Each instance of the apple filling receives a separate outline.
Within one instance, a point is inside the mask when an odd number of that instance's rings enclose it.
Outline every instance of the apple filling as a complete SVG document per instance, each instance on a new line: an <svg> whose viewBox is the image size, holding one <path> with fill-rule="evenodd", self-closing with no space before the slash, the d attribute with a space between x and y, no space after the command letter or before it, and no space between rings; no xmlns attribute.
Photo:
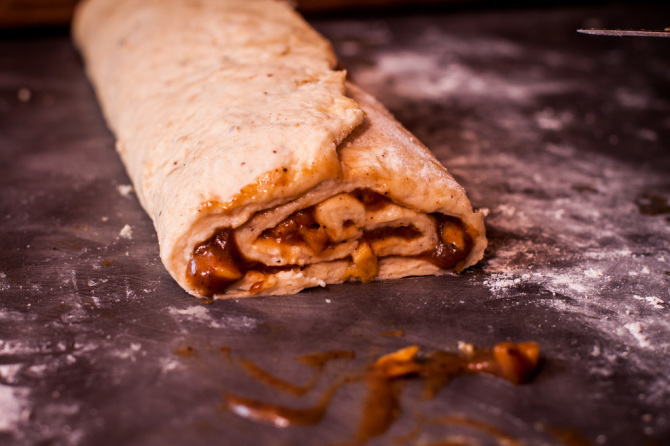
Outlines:
<svg viewBox="0 0 670 446"><path fill-rule="evenodd" d="M221 294L251 272L269 274L293 270L300 271L310 265L345 260L349 262L344 279L353 277L365 282L373 280L378 274L380 260L387 257L407 257L427 261L444 270L453 269L466 258L472 248L472 239L459 219L441 214L426 214L396 204L381 194L362 189L336 195L318 204L294 212L274 227L262 230L248 246L239 243L241 228L220 228L207 240L197 245L188 264L188 275L192 285L206 295ZM263 281L249 291L262 291Z"/></svg>

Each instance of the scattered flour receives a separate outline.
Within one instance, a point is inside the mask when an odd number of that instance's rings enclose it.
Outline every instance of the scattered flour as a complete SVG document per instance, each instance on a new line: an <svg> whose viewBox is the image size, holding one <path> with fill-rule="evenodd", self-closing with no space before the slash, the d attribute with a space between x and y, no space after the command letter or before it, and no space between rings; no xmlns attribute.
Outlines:
<svg viewBox="0 0 670 446"><path fill-rule="evenodd" d="M588 269L584 271L584 275L589 278L594 279L599 278L603 276L603 274L601 271L591 268Z"/></svg>
<svg viewBox="0 0 670 446"><path fill-rule="evenodd" d="M25 370L28 376L35 378L40 378L44 377L48 369L48 365L46 364L37 364L29 367Z"/></svg>
<svg viewBox="0 0 670 446"><path fill-rule="evenodd" d="M19 428L20 424L25 421L28 415L27 411L28 403L28 390L24 388L7 386L0 384L0 433L5 432L11 432Z"/></svg>
<svg viewBox="0 0 670 446"><path fill-rule="evenodd" d="M224 327L242 329L251 329L255 327L257 323L255 319L246 316L234 317L226 317L216 320L212 317L207 309L203 306L194 305L184 309L179 309L173 307L169 309L170 314L185 318L190 321L203 323L213 328L220 328Z"/></svg>
<svg viewBox="0 0 670 446"><path fill-rule="evenodd" d="M565 112L558 114L551 108L545 108L545 109L535 114L535 119L538 126L544 130L561 130L564 126L572 121L573 117L572 113Z"/></svg>
<svg viewBox="0 0 670 446"><path fill-rule="evenodd" d="M615 92L615 97L621 105L627 108L638 109L644 109L650 105L650 100L648 95L642 94L640 92L632 91L626 88L618 88Z"/></svg>
<svg viewBox="0 0 670 446"><path fill-rule="evenodd" d="M134 191L132 185L131 185L122 184L117 186L117 190L121 196L125 197L129 197L130 193Z"/></svg>
<svg viewBox="0 0 670 446"><path fill-rule="evenodd" d="M521 283L521 277L515 277L513 273L507 272L503 272L501 273L496 273L490 274L489 279L485 280L483 283L489 287L493 291L501 291L508 290L517 286Z"/></svg>
<svg viewBox="0 0 670 446"><path fill-rule="evenodd" d="M166 358L164 357L159 359L160 368L162 373L166 373L170 371L174 370L180 366L179 362L173 358Z"/></svg>
<svg viewBox="0 0 670 446"><path fill-rule="evenodd" d="M639 138L647 141L654 142L658 141L658 134L654 131L650 129L640 129L637 131L637 135Z"/></svg>
<svg viewBox="0 0 670 446"><path fill-rule="evenodd" d="M31 90L29 88L23 87L18 90L17 95L18 100L23 103L30 101L32 94Z"/></svg>
<svg viewBox="0 0 670 446"><path fill-rule="evenodd" d="M119 233L119 237L130 240L133 236L133 230L131 226L127 224L122 227Z"/></svg>
<svg viewBox="0 0 670 446"><path fill-rule="evenodd" d="M170 308L169 311L171 314L178 315L184 315L189 317L193 319L210 322L212 319L208 311L205 307L201 306L192 306L185 309Z"/></svg>
<svg viewBox="0 0 670 446"><path fill-rule="evenodd" d="M0 366L0 379L4 382L10 384L16 384L16 377L19 371L21 370L22 366L21 364L4 364Z"/></svg>
<svg viewBox="0 0 670 446"><path fill-rule="evenodd" d="M375 54L375 65L359 68L351 74L356 82L363 85L374 94L381 96L384 91L392 90L395 97L425 100L448 97L452 100L456 98L466 97L470 98L474 97L492 101L511 101L519 103L531 103L537 95L559 94L579 87L564 80L556 81L538 80L530 83L525 79L517 79L507 76L501 76L491 72L473 69L457 62L459 49L453 36L449 36L450 40L449 50L450 54L445 58L451 61L444 66L433 52L424 53L413 51L382 51ZM538 117L538 126L546 125L555 130L566 122L572 120L572 115L562 114L555 116L545 114ZM384 99L385 104L394 107L394 97ZM511 119L506 122L513 128L518 121ZM487 45L469 45L471 53L472 48L483 48ZM404 82L394 82L400 77Z"/></svg>
<svg viewBox="0 0 670 446"><path fill-rule="evenodd" d="M647 348L651 345L646 336L642 334L642 324L639 322L634 322L623 325L634 337L639 343L640 347Z"/></svg>
<svg viewBox="0 0 670 446"><path fill-rule="evenodd" d="M647 303L655 308L659 309L663 309L666 308L662 305L666 302L661 299L655 296L650 296L642 297L637 295L633 295L633 298L637 300L646 301Z"/></svg>
<svg viewBox="0 0 670 446"><path fill-rule="evenodd" d="M9 356L18 355L24 355L40 353L42 348L40 345L32 343L22 342L15 340L4 340L0 339L0 355L5 355Z"/></svg>
<svg viewBox="0 0 670 446"><path fill-rule="evenodd" d="M0 291L5 291L9 289L10 287L9 281L7 280L7 276L4 272L0 272Z"/></svg>

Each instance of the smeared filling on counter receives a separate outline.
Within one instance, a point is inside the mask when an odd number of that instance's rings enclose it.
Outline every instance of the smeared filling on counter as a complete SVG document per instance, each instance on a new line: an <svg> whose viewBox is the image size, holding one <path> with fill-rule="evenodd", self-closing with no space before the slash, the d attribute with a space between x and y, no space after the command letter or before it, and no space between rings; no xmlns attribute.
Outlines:
<svg viewBox="0 0 670 446"><path fill-rule="evenodd" d="M209 239L196 246L188 266L187 274L192 286L206 296L223 293L232 285L244 277L247 272L254 271L266 274L295 269L304 269L305 264L268 265L250 259L242 254L235 240L235 229L221 228ZM359 234L354 220L345 220L338 230L339 234L351 233L358 242L357 249L346 258L353 262L347 273L349 277L356 277L365 282L372 281L378 272L378 257L389 256L387 246L375 251L376 247L391 239L409 241L423 237L422 231L406 221L396 223L392 221L369 230L364 230ZM295 212L274 228L267 229L260 234L258 240L274 242L278 245L306 247L316 257L328 255L341 243L351 241L346 239L333 240L332 231L318 222L316 205ZM437 236L437 241L432 248L417 255L406 256L426 260L443 269L451 269L467 257L474 243L459 219L441 214L430 214ZM345 194L362 204L366 213L380 211L394 203L379 193L361 189ZM263 290L263 281L251 286L251 292Z"/></svg>
<svg viewBox="0 0 670 446"><path fill-rule="evenodd" d="M432 398L455 377L472 374L484 374L496 376L515 384L519 384L530 380L537 371L540 355L539 346L533 342L522 343L502 342L491 348L477 348L470 344L461 344L458 352L437 351L421 354L417 345L410 346L380 357L362 373L339 379L325 390L315 406L304 408L294 408L260 401L229 393L224 394L225 402L221 407L242 417L280 427L314 425L321 420L331 400L339 387L352 382L364 382L367 388L354 443L360 445L388 431L401 413L401 392L403 383L409 378L421 378L424 384L424 396L428 399ZM335 359L352 359L352 354L347 352L329 352L302 357L320 359L316 365L311 365L318 373L303 387L291 385L271 375L247 360L239 364L248 374L261 382L282 392L297 396L312 388L326 362ZM478 421L456 417L446 417L438 422L449 424L459 424L479 431L509 444L518 444L503 432ZM311 363L300 359L306 366Z"/></svg>

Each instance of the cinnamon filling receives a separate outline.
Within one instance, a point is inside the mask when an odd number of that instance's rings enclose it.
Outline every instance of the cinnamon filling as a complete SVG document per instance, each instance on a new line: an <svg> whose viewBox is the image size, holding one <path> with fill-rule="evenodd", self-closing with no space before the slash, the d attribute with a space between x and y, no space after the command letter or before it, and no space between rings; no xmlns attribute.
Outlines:
<svg viewBox="0 0 670 446"><path fill-rule="evenodd" d="M240 253L234 238L234 230L227 228L221 228L211 238L195 247L191 260L188 265L188 274L192 285L208 296L225 291L229 286L243 277L247 265Z"/></svg>
<svg viewBox="0 0 670 446"><path fill-rule="evenodd" d="M192 286L208 296L225 292L233 284L244 277L247 272L254 271L269 274L303 267L297 265L269 266L246 258L240 251L235 240L235 230L230 228L220 228L212 237L196 246L188 266L188 273ZM270 239L278 243L292 246L301 245L308 247L316 256L336 244L329 237L324 226L318 223L315 217L315 205L295 212L274 228L266 229L258 239ZM443 269L450 269L466 258L473 245L472 239L459 219L441 214L431 214L436 226L438 241L434 249L412 257L426 260ZM415 226L388 226L364 231L358 248L350 258L353 264L347 273L366 282L372 280L378 271L377 259L370 250L370 246L374 241L392 238L411 240L421 237L422 233ZM384 208L391 200L377 193L367 190L357 190L349 194L364 205L366 211L376 211Z"/></svg>
<svg viewBox="0 0 670 446"><path fill-rule="evenodd" d="M328 245L330 241L324 229L316 220L314 216L315 206L310 207L296 212L274 228L267 229L261 234L260 238L274 239L279 243L298 244L303 243L308 245L316 255L320 254Z"/></svg>
<svg viewBox="0 0 670 446"><path fill-rule="evenodd" d="M472 248L473 244L472 238L465 230L462 222L456 218L440 214L434 214L436 221L438 233L438 241L437 245L433 251L420 257L430 262L443 269L450 269L456 266L462 260L466 258Z"/></svg>

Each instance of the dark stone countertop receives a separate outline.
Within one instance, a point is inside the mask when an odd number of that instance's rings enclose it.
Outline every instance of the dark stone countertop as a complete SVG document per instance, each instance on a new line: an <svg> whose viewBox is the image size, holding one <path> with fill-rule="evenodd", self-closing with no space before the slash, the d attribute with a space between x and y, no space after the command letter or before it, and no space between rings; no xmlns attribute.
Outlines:
<svg viewBox="0 0 670 446"><path fill-rule="evenodd" d="M655 28L667 27L670 8L651 4L608 3L585 7L481 9L459 7L396 13L311 18L313 25L330 39L351 77L380 100L444 162L466 189L475 206L490 209L487 225L491 245L482 263L457 277L419 278L309 290L295 296L225 300L206 305L183 292L162 268L153 226L132 193L122 187L129 183L78 57L65 32L2 34L0 53L0 444L157 444L342 444L354 439L367 389L357 381L338 390L321 421L313 426L281 428L248 420L220 408L226 392L297 408L314 406L329 385L347 373L361 370L373 358L408 345L455 351L459 340L487 347L503 340L539 342L543 356L542 369L531 383L517 386L481 375L456 378L432 400L422 399L420 381L408 381L402 394L400 417L384 435L370 439L369 444L431 444L478 439L481 444L664 444L670 443L670 291L670 219L666 199L670 197L670 39L593 37L575 33L580 27ZM314 372L294 360L298 355L333 350L354 351L355 359L330 361L313 390L300 397L285 395L249 376L240 368L240 359L250 359L273 375L297 383L307 382ZM130 240L119 235L125 224L133 228ZM403 331L404 337L383 336L389 330Z"/></svg>

